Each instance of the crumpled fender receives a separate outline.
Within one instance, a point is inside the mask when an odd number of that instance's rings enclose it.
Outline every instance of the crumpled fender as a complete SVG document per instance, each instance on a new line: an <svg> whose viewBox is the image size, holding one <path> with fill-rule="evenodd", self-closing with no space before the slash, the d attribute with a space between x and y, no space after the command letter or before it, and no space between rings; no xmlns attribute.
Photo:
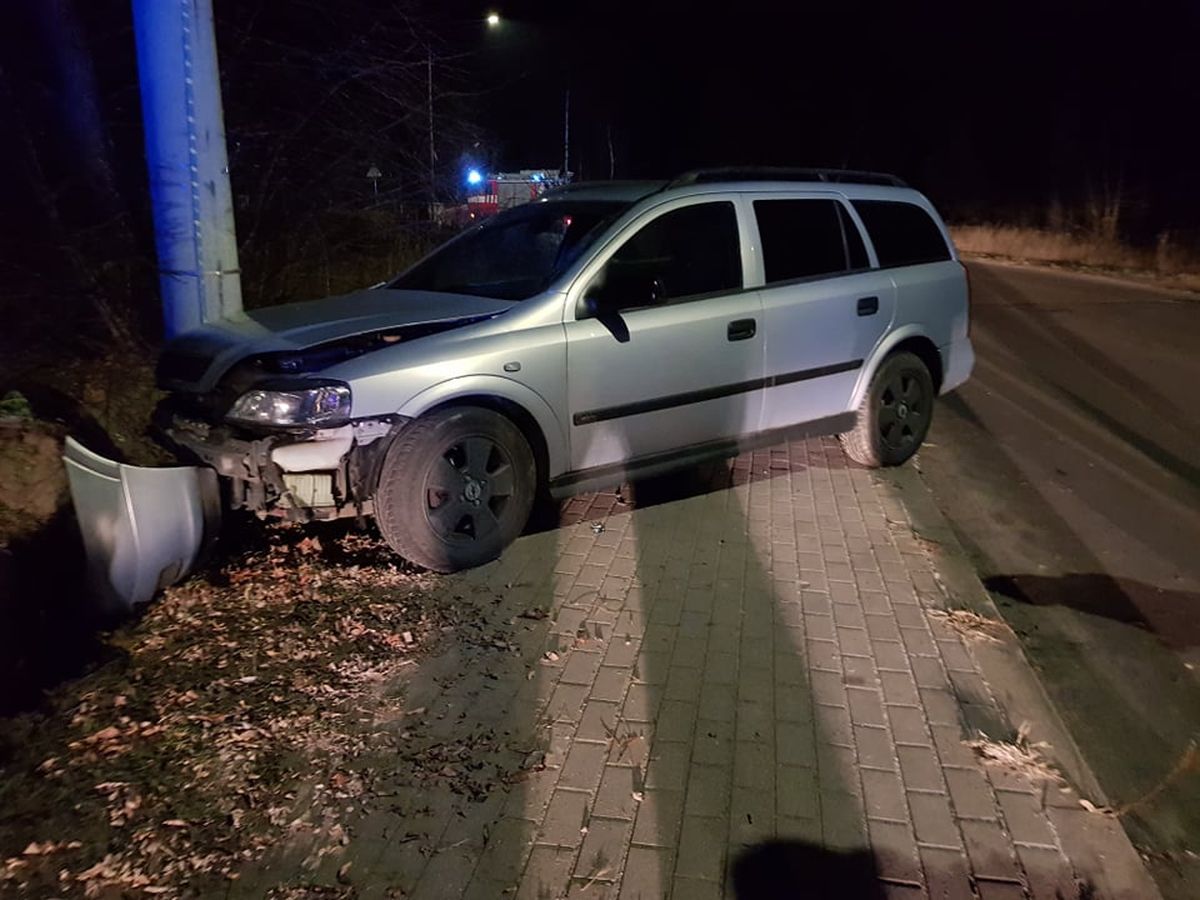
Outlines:
<svg viewBox="0 0 1200 900"><path fill-rule="evenodd" d="M221 509L217 473L208 467L145 468L118 463L96 454L68 437L63 458L88 561L88 578L109 611L128 610L151 599L158 591L187 577L219 529Z"/></svg>

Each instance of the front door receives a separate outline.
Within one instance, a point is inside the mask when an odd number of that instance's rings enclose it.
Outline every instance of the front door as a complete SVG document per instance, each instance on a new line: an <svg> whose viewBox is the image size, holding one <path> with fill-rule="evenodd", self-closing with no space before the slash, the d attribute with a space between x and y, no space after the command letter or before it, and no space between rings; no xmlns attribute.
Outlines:
<svg viewBox="0 0 1200 900"><path fill-rule="evenodd" d="M744 290L742 233L737 203L689 198L651 211L630 226L627 237L584 273L577 301L566 322L571 456L573 471L620 464L757 430L762 401L763 333L758 292Z"/></svg>

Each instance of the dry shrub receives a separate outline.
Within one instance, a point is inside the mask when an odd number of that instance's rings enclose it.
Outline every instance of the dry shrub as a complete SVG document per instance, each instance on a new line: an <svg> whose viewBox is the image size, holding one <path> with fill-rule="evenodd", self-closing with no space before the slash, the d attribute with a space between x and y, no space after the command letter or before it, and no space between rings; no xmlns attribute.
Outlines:
<svg viewBox="0 0 1200 900"><path fill-rule="evenodd" d="M1030 227L986 224L980 225L957 226L952 229L953 239L961 252L1000 256L1029 261L1067 263L1129 269L1153 269L1153 255L1098 235L1078 234L1066 231L1054 231Z"/></svg>
<svg viewBox="0 0 1200 900"><path fill-rule="evenodd" d="M1170 231L1163 231L1158 235L1154 252L1154 268L1156 272L1166 275L1174 275L1197 271L1200 267L1194 253L1189 251Z"/></svg>
<svg viewBox="0 0 1200 900"><path fill-rule="evenodd" d="M1200 250L1186 246L1169 232L1161 232L1154 248L1140 248L1129 245L1099 230L1062 230L990 223L977 225L958 225L950 229L957 248L963 253L1006 258L1020 261L1084 267L1168 276L1185 288L1200 287Z"/></svg>

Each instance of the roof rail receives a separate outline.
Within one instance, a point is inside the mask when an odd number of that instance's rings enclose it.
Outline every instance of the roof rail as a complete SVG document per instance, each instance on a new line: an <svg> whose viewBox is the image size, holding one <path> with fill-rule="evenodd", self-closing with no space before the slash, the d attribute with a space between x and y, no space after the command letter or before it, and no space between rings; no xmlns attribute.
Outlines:
<svg viewBox="0 0 1200 900"><path fill-rule="evenodd" d="M695 170L679 175L666 186L671 187L727 181L812 181L836 183L851 183L907 187L906 183L896 176L885 173L845 169L772 167L727 167Z"/></svg>

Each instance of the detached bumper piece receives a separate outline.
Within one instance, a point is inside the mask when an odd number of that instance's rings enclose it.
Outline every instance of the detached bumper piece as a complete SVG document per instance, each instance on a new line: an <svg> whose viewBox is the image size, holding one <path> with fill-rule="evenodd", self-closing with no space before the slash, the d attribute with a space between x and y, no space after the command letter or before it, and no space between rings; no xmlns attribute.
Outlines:
<svg viewBox="0 0 1200 900"><path fill-rule="evenodd" d="M208 467L143 468L117 463L94 453L68 437L63 458L68 474L71 494L87 554L89 579L109 611L126 611L153 598L158 591L186 578L219 528L221 509L217 473Z"/></svg>

